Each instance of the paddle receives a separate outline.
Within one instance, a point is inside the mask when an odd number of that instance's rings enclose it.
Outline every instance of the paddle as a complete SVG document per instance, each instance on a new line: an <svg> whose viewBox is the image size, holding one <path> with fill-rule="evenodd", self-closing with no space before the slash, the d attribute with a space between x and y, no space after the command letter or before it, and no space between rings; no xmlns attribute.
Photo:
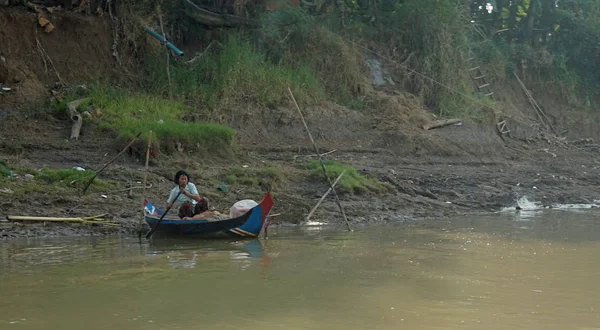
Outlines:
<svg viewBox="0 0 600 330"><path fill-rule="evenodd" d="M158 222L154 228L146 235L146 239L149 239L159 226L161 222L165 216L169 211L171 208L173 206L169 206L171 207L168 207L160 218ZM177 195L175 199L173 201L173 205L177 200L181 193L181 190Z"/></svg>

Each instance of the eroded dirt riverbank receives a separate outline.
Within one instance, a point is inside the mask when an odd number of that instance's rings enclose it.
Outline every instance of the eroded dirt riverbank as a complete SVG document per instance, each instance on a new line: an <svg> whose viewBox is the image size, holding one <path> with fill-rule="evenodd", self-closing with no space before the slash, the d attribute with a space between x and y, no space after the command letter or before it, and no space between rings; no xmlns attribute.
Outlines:
<svg viewBox="0 0 600 330"><path fill-rule="evenodd" d="M517 200L524 196L546 208L558 204L592 204L600 198L598 191L600 168L597 146L592 144L581 146L552 144L545 141L492 140L486 141L475 124L443 128L433 133L441 144L463 146L462 154L440 155L434 149L424 150L417 136L403 145L381 143L382 135L391 142L390 133L367 134L359 141L342 134L341 139L318 141L323 152L334 151L324 157L355 167L361 174L389 183L391 188L380 194L369 192L360 193L340 192L340 198L352 224L397 221L414 221L425 218L441 218L464 214L483 214L517 206ZM300 128L296 136L290 135L276 143L268 139L260 143L252 142L244 144L237 158L224 160L203 158L195 154L161 155L152 161L148 178L150 189L127 189L129 184L139 187L144 173L143 158L138 154L127 155L107 168L100 178L116 184L111 191L96 190L83 195L80 189L68 188L57 191L40 185L31 191L21 190L27 184L23 177L2 182L0 214L71 217L108 213L108 218L122 225L117 228L93 228L86 224L69 225L18 223L3 223L0 228L0 238L72 235L91 235L122 232L133 233L137 231L141 204L145 196L161 206L171 187L171 175L179 168L186 168L197 176L193 180L204 193L210 197L215 208L223 211L237 200L248 198L259 199L266 187L229 187L225 192L217 189L228 169L235 166L251 168L276 167L283 173L284 181L273 190L276 203L274 212L282 214L273 223L300 224L327 187L326 183L310 177L297 165L316 158L311 145L302 137ZM12 164L15 160L6 146L17 141L25 148L19 162L23 168L70 168L74 166L96 168L117 153L114 138L90 130L80 141L67 141L62 137L68 130L68 122L35 119L28 120L8 115L2 126L3 159ZM331 195L326 200L312 220L328 222L342 221ZM482 152L486 147L495 148L493 152ZM19 125L24 129L15 130L9 129Z"/></svg>

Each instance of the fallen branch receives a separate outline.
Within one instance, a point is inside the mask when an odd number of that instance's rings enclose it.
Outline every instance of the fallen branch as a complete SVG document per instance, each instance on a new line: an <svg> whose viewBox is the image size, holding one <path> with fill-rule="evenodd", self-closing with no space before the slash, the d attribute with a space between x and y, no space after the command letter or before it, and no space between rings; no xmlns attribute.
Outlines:
<svg viewBox="0 0 600 330"><path fill-rule="evenodd" d="M438 120L425 125L423 127L424 130L428 130L436 128L438 128L453 124L458 123L462 121L461 119L449 119L445 120Z"/></svg>

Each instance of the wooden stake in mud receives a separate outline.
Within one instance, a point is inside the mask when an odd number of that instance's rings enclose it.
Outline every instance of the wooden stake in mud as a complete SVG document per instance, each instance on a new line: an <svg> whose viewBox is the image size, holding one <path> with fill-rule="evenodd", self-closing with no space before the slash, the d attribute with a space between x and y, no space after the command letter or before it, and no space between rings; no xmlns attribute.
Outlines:
<svg viewBox="0 0 600 330"><path fill-rule="evenodd" d="M320 205L322 202L326 197L332 190L338 182L343 176L347 170L348 169L344 169L344 170L333 183L332 186L333 187L330 187L320 199L317 203L309 213L307 217L306 216L306 221L308 222L316 210Z"/></svg>
<svg viewBox="0 0 600 330"><path fill-rule="evenodd" d="M322 169L331 189L332 189L334 195L336 200L336 204L337 204L343 216L346 225L348 230L352 231L348 220L345 213L333 184L331 180L327 174L325 166L321 155L309 129L299 106L296 101L290 88L288 87L289 94L297 109L304 126L309 137L315 150L315 152L318 156Z"/></svg>
<svg viewBox="0 0 600 330"><path fill-rule="evenodd" d="M114 161L124 152L129 148L142 133L141 130L126 147L125 146L121 152L120 152L112 159L107 163L99 170L96 173L90 180L86 185L83 190L84 194L86 192L88 188L96 177L110 164Z"/></svg>
<svg viewBox="0 0 600 330"><path fill-rule="evenodd" d="M149 164L149 159L151 147L152 137L152 131L149 131L149 137L147 150L146 155L145 169L143 183L143 193L142 210L141 215L138 226L138 229L141 234L142 226L142 221L144 217L144 207L145 209L144 203L143 203L146 197L146 191L147 179Z"/></svg>

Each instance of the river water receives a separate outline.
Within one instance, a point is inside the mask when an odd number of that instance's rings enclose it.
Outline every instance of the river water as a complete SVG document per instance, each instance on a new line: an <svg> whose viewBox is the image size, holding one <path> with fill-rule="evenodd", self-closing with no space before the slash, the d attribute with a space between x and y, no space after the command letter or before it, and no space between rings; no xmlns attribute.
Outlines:
<svg viewBox="0 0 600 330"><path fill-rule="evenodd" d="M444 220L433 220L357 228L351 234L340 228L269 229L269 240L231 241L140 240L136 237L97 237L21 240L0 242L0 329L389 329L600 329L600 211L593 209L582 211L536 211Z"/></svg>

